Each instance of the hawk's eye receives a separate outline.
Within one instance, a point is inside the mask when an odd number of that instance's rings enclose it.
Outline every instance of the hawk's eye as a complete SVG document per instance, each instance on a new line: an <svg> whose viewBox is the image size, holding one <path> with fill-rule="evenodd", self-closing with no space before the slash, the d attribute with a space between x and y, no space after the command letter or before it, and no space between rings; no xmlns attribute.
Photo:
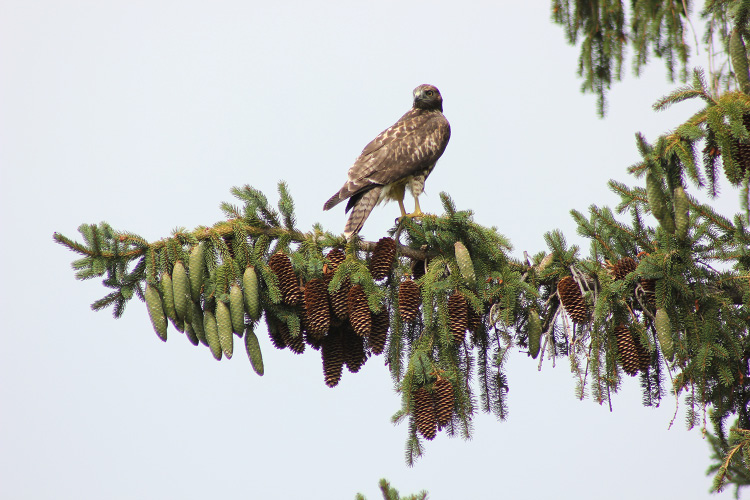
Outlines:
<svg viewBox="0 0 750 500"><path fill-rule="evenodd" d="M426 95L431 97L434 93L432 90L428 90L427 92L426 90Z"/></svg>

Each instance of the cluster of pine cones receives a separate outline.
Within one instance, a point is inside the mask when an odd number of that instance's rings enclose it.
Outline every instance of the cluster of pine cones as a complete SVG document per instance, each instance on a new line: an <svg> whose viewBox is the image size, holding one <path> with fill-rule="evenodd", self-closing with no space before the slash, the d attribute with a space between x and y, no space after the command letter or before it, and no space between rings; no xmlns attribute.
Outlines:
<svg viewBox="0 0 750 500"><path fill-rule="evenodd" d="M625 324L618 324L614 330L620 363L624 371L631 376L648 369L651 360L651 356L647 347L643 345L641 337ZM575 323L585 323L589 321L589 310L578 285L572 277L566 276L558 282L557 289L560 300L567 313ZM636 270L638 264L632 257L624 257L609 267L614 280L622 280L630 273ZM652 279L638 279L646 303L650 308L655 308L655 291L656 281Z"/></svg>
<svg viewBox="0 0 750 500"><path fill-rule="evenodd" d="M267 263L278 279L283 301L287 305L295 307L301 322L301 335L294 337L285 323L269 318L269 335L274 346L280 349L287 348L296 353L303 353L307 344L321 352L325 382L330 388L336 386L341 378L344 365L352 373L358 372L371 354L378 355L384 351L390 322L388 311L385 306L376 314L371 312L365 292L359 283L352 285L347 277L336 291L329 293L329 285L338 267L346 259L342 249L333 249L327 254L323 277L311 279L301 286L288 256L281 252L276 252ZM382 280L390 274L396 254L396 242L391 238L382 238L375 247L370 264L370 272L375 280Z"/></svg>
<svg viewBox="0 0 750 500"><path fill-rule="evenodd" d="M416 424L417 432L427 439L432 440L436 435L437 431L445 427L451 419L454 405L454 397L453 388L449 380L443 376L438 376L437 380L432 386L431 391L425 386L420 387L413 391L413 414Z"/></svg>
<svg viewBox="0 0 750 500"><path fill-rule="evenodd" d="M467 330L474 333L480 325L481 318L469 304L463 294L456 290L448 296L448 313L449 327L454 340L458 345L463 342ZM398 297L398 309L402 322L407 323L414 321L417 317L421 303L421 296L419 288L412 279L406 279L400 283Z"/></svg>

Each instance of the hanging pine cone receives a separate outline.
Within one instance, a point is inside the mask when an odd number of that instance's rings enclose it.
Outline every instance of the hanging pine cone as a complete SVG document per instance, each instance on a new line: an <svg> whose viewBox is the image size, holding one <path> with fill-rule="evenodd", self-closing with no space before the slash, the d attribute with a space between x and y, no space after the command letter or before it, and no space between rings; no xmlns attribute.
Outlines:
<svg viewBox="0 0 750 500"><path fill-rule="evenodd" d="M750 168L750 142L744 141L746 140L734 139L733 143L734 151L740 170L739 174L736 179L729 179L733 184L741 180L748 168ZM750 130L750 114L745 114L743 117L743 123L748 130Z"/></svg>
<svg viewBox="0 0 750 500"><path fill-rule="evenodd" d="M639 282L644 292L644 303L650 308L654 309L656 305L656 279L645 279L641 278Z"/></svg>
<svg viewBox="0 0 750 500"><path fill-rule="evenodd" d="M351 286L348 276L341 283L339 288L330 295L330 306L334 314L338 319L343 320L348 319L348 306L347 302L350 286ZM331 250L326 257L327 261L324 267L324 277L326 284L329 284L338 267L345 259L345 253L340 249L336 248Z"/></svg>
<svg viewBox="0 0 750 500"><path fill-rule="evenodd" d="M420 387L413 393L414 401L414 414L417 430L422 436L429 440L435 439L436 431L436 415L432 397L425 387Z"/></svg>
<svg viewBox="0 0 750 500"><path fill-rule="evenodd" d="M390 319L387 308L384 305L380 312L372 315L372 327L370 335L368 338L368 344L373 355L377 355L381 354L385 348Z"/></svg>
<svg viewBox="0 0 750 500"><path fill-rule="evenodd" d="M340 248L335 248L330 250L326 256L326 262L324 266L324 275L329 282L330 279L336 271L338 267L345 259L345 254Z"/></svg>
<svg viewBox="0 0 750 500"><path fill-rule="evenodd" d="M325 336L321 337L316 336L311 334L307 329L303 334L304 339L305 343L311 347L315 350L320 350Z"/></svg>
<svg viewBox="0 0 750 500"><path fill-rule="evenodd" d="M377 281L384 279L389 276L393 265L396 253L397 245L394 239L389 237L384 237L377 242L373 251L369 267L372 278Z"/></svg>
<svg viewBox="0 0 750 500"><path fill-rule="evenodd" d="M321 351L325 383L329 387L337 386L341 378L344 360L343 355L343 350L341 340L341 336L338 330L331 330L323 341Z"/></svg>
<svg viewBox="0 0 750 500"><path fill-rule="evenodd" d="M288 348L296 354L300 354L304 352L305 348L305 344L301 333L295 337L291 333L287 324L282 321L278 323L278 328L279 334Z"/></svg>
<svg viewBox="0 0 750 500"><path fill-rule="evenodd" d="M641 363L641 358L642 354L639 349L639 344L636 344L636 339L628 326L621 324L615 327L614 333L616 338L618 353L621 365L623 369L627 374L632 376L638 373Z"/></svg>
<svg viewBox="0 0 750 500"><path fill-rule="evenodd" d="M449 380L443 377L439 377L434 386L435 406L438 428L441 429L450 421L453 411L454 399L453 387Z"/></svg>
<svg viewBox="0 0 750 500"><path fill-rule="evenodd" d="M344 363L352 374L358 372L365 363L367 359L366 352L364 346L364 338L359 336L350 328L345 328L342 333L342 342Z"/></svg>
<svg viewBox="0 0 750 500"><path fill-rule="evenodd" d="M477 331L481 323L481 318L476 312L472 306L467 304L467 327L468 331L473 332Z"/></svg>
<svg viewBox="0 0 750 500"><path fill-rule="evenodd" d="M330 326L330 308L326 283L321 279L314 278L305 284L304 299L306 318L306 330L315 337L322 337L327 333Z"/></svg>
<svg viewBox="0 0 750 500"><path fill-rule="evenodd" d="M413 280L407 279L400 283L398 295L398 308L401 319L404 323L408 323L412 321L416 318L421 300L419 288Z"/></svg>
<svg viewBox="0 0 750 500"><path fill-rule="evenodd" d="M372 324L372 319L366 294L361 286L358 284L351 287L348 297L348 310L350 323L355 333L360 336L365 337L369 336Z"/></svg>
<svg viewBox="0 0 750 500"><path fill-rule="evenodd" d="M298 280L295 274L289 257L281 251L277 251L268 261L268 265L276 276L277 276L284 303L291 305L295 305L301 303L302 294L301 294Z"/></svg>
<svg viewBox="0 0 750 500"><path fill-rule="evenodd" d="M588 309L580 290L579 286L573 278L569 276L565 276L558 282L557 289L558 295L565 310L575 323L585 323L588 319Z"/></svg>
<svg viewBox="0 0 750 500"><path fill-rule="evenodd" d="M268 329L269 336L272 343L277 349L284 349L287 345L282 335L279 327L280 323L278 321L272 320L266 314L266 321Z"/></svg>
<svg viewBox="0 0 750 500"><path fill-rule="evenodd" d="M426 272L426 265L424 260L412 260L411 268L413 280L417 280L424 276Z"/></svg>
<svg viewBox="0 0 750 500"><path fill-rule="evenodd" d="M612 274L615 280L621 280L625 278L629 273L635 271L637 266L635 260L630 257L624 257L614 264L612 268Z"/></svg>
<svg viewBox="0 0 750 500"><path fill-rule="evenodd" d="M463 342L468 325L468 309L465 297L459 291L454 291L448 298L448 312L449 326L455 342L459 344Z"/></svg>

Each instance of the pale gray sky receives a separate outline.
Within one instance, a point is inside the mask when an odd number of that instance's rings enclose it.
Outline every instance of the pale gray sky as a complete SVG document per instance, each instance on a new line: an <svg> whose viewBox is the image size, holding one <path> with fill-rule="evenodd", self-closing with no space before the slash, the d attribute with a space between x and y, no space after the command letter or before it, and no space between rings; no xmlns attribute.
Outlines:
<svg viewBox="0 0 750 500"><path fill-rule="evenodd" d="M413 469L403 464L405 425L393 427L389 419L401 404L381 357L372 358L358 375L348 373L334 390L324 386L319 353L310 350L301 356L275 350L259 330L267 375L255 376L242 350L230 361L215 362L207 349L194 347L172 329L165 345L153 334L144 304L134 299L121 320L89 310L89 304L106 293L99 281L76 282L69 264L76 256L51 241L54 230L75 237L78 224L103 221L153 240L165 236L176 226L210 225L222 218L219 203L230 200L229 188L247 183L263 190L274 201L277 180L287 180L295 200L301 229L320 221L327 229L343 229L343 208L322 213L322 203L342 185L347 168L365 144L409 108L412 88L426 82L440 87L453 132L450 145L428 181L422 209L440 212L439 191L448 191L460 208L473 208L478 222L495 226L515 244L514 255L544 250L543 233L558 227L579 244L568 210L618 202L605 186L610 177L634 184L624 170L638 159L632 134L640 130L653 140L698 109L690 102L656 115L649 106L672 88L658 59L639 81L630 76L611 91L608 119L596 118L594 96L581 96L575 73L578 51L564 43L563 30L549 21L549 2L361 2L33 1L4 0L0 5L0 220L4 233L0 254L5 267L0 305L4 336L0 368L0 497L11 499L201 499L205 498L352 499L358 490L377 500L377 480L386 476L403 494L428 489L433 500L464 498L707 498L708 448L699 431L685 432L682 405L674 429L667 431L676 403L667 397L659 409L641 407L638 379L629 379L613 403L615 411L573 398L574 382L564 361L539 373L524 353L515 353L508 364L510 416L506 423L478 413L471 442L439 434ZM370 240L381 237L399 212L394 204L375 209L362 234ZM722 201L726 213L737 211L736 197Z"/></svg>

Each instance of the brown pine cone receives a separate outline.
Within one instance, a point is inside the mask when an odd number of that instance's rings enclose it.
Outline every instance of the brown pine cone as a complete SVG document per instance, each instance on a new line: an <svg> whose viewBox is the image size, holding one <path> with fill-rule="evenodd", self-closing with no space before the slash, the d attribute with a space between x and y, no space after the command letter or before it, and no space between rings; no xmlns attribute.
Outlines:
<svg viewBox="0 0 750 500"><path fill-rule="evenodd" d="M279 327L280 323L277 321L269 319L269 315L266 315L266 319L268 330L269 336L272 343L277 349L284 349L287 345L283 336L282 335Z"/></svg>
<svg viewBox="0 0 750 500"><path fill-rule="evenodd" d="M426 265L424 260L412 260L412 266L411 264L412 272L412 276L415 281L419 279L425 275L426 271Z"/></svg>
<svg viewBox="0 0 750 500"><path fill-rule="evenodd" d="M268 261L268 265L277 277L279 282L279 286L284 303L291 305L296 305L300 303L302 298L298 280L294 272L291 261L287 255L278 250Z"/></svg>
<svg viewBox="0 0 750 500"><path fill-rule="evenodd" d="M571 276L565 276L558 282L557 289L558 295L565 310L575 323L584 323L588 321L588 309L577 283Z"/></svg>
<svg viewBox="0 0 750 500"><path fill-rule="evenodd" d="M330 294L330 307L336 317L341 320L348 319L348 306L347 302L350 286L351 286L348 276L341 282L340 286L337 290ZM328 286L339 265L345 260L345 253L340 249L336 248L331 250L326 256L327 262L324 267L324 280Z"/></svg>
<svg viewBox="0 0 750 500"><path fill-rule="evenodd" d="M309 333L316 337L321 337L325 335L330 327L331 318L328 293L326 284L324 280L315 278L306 283L304 293L304 300L306 315L306 328Z"/></svg>
<svg viewBox="0 0 750 500"><path fill-rule="evenodd" d="M448 311L449 327L455 342L459 344L463 342L468 325L468 309L465 297L459 291L454 291L448 298Z"/></svg>
<svg viewBox="0 0 750 500"><path fill-rule="evenodd" d="M417 316L421 299L419 288L413 280L407 279L400 283L398 295L398 306L399 312L402 322L408 323L414 320Z"/></svg>
<svg viewBox="0 0 750 500"><path fill-rule="evenodd" d="M640 278L639 283L643 289L644 293L644 302L647 306L653 310L655 310L656 304L656 279L648 279Z"/></svg>
<svg viewBox="0 0 750 500"><path fill-rule="evenodd" d="M454 399L453 387L449 380L443 377L439 377L434 386L435 405L438 428L441 429L450 421L453 411Z"/></svg>
<svg viewBox="0 0 750 500"><path fill-rule="evenodd" d="M621 280L625 278L629 273L635 271L637 267L637 264L633 258L629 257L624 257L612 266L612 274L615 280Z"/></svg>
<svg viewBox="0 0 750 500"><path fill-rule="evenodd" d="M432 396L423 386L413 392L414 402L414 414L417 430L425 439L432 440L436 435L436 428L437 420Z"/></svg>
<svg viewBox="0 0 750 500"><path fill-rule="evenodd" d="M366 294L361 286L358 284L351 287L348 297L348 311L350 323L355 333L360 336L365 337L369 336L372 324L372 319Z"/></svg>
<svg viewBox="0 0 750 500"><path fill-rule="evenodd" d="M642 354L639 350L640 344L636 344L636 340L628 325L621 324L615 327L614 333L616 338L618 354L622 368L629 375L633 376L638 373L641 363L641 358Z"/></svg>
<svg viewBox="0 0 750 500"><path fill-rule="evenodd" d="M396 253L397 245L394 239L389 237L384 237L377 242L373 251L369 266L370 272L373 279L377 281L384 279L390 274L394 261Z"/></svg>
<svg viewBox="0 0 750 500"><path fill-rule="evenodd" d="M372 315L372 325L371 332L367 340L372 354L377 355L381 354L384 350L386 343L390 320L388 310L386 306L383 306L380 312Z"/></svg>
<svg viewBox="0 0 750 500"><path fill-rule="evenodd" d="M337 386L341 378L344 360L340 331L332 329L323 341L321 351L325 383L329 387Z"/></svg>
<svg viewBox="0 0 750 500"><path fill-rule="evenodd" d="M296 354L300 354L304 352L305 348L305 345L301 331L296 337L292 335L287 324L283 322L279 322L278 327L279 333L284 342L289 349Z"/></svg>
<svg viewBox="0 0 750 500"><path fill-rule="evenodd" d="M342 342L344 363L352 374L358 372L365 363L367 359L366 352L364 346L364 338L358 335L350 328L345 328L342 333Z"/></svg>

